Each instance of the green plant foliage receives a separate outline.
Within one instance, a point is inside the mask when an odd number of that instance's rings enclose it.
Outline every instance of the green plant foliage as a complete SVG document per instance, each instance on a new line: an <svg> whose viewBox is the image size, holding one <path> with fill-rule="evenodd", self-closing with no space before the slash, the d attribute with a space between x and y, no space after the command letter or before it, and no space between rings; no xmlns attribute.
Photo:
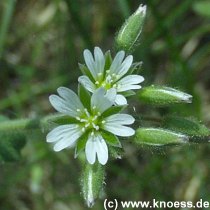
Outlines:
<svg viewBox="0 0 210 210"><path fill-rule="evenodd" d="M192 96L188 94L170 87L160 86L151 85L151 86L146 87L141 90L137 93L137 95L140 101L150 104L160 106L166 106L175 104L186 103L191 103L192 99Z"/></svg>
<svg viewBox="0 0 210 210"><path fill-rule="evenodd" d="M202 1L197 1L193 4L193 8L196 13L200 15L205 17L210 18L210 11L209 13L210 9L210 1L208 0L200 0Z"/></svg>
<svg viewBox="0 0 210 210"><path fill-rule="evenodd" d="M11 135L13 134L2 134L1 132L0 137L0 157L1 161L10 162L16 161L20 160L21 156L21 149L25 146L26 142L26 138L25 135L16 133L17 134Z"/></svg>
<svg viewBox="0 0 210 210"><path fill-rule="evenodd" d="M100 192L101 192L104 181L104 166L101 165L97 163L93 164L95 165L86 164L84 170L81 180L82 190L83 195L85 199L86 203L88 207L92 207L94 204L96 198L98 198Z"/></svg>
<svg viewBox="0 0 210 210"><path fill-rule="evenodd" d="M154 146L159 146L173 144L183 144L188 142L188 136L185 135L181 133L174 132L169 130L158 128L139 128L136 130L135 141L136 143L140 145L143 144Z"/></svg>
<svg viewBox="0 0 210 210"><path fill-rule="evenodd" d="M196 119L179 117L173 116L167 116L164 121L164 125L165 127L175 131L177 132L181 132L185 134L190 136L192 140L197 140L198 142L203 140L206 139L207 143L210 139L210 129L208 128L203 124L197 120Z"/></svg>

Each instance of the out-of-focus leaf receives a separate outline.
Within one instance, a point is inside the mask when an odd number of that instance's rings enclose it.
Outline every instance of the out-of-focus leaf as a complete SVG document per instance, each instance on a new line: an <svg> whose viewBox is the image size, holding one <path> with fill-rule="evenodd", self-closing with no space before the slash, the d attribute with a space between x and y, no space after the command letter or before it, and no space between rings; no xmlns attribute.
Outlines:
<svg viewBox="0 0 210 210"><path fill-rule="evenodd" d="M209 0L205 0L203 1L197 1L193 4L193 8L196 13L202 16L210 18L210 2Z"/></svg>
<svg viewBox="0 0 210 210"><path fill-rule="evenodd" d="M26 140L26 138L24 134L16 132L14 133L4 132L0 132L0 161L10 162L17 161L21 158L21 153L20 155L21 149L25 146ZM0 122L3 122L8 120L8 118L4 116L0 116Z"/></svg>
<svg viewBox="0 0 210 210"><path fill-rule="evenodd" d="M190 139L194 141L197 139L198 142L203 140L204 142L206 138L207 142L210 138L210 129L208 128L203 124L197 120L195 119L191 119L180 117L172 116L168 116L170 117L166 117L164 121L164 127L165 127L174 131L179 132L186 134L192 138Z"/></svg>

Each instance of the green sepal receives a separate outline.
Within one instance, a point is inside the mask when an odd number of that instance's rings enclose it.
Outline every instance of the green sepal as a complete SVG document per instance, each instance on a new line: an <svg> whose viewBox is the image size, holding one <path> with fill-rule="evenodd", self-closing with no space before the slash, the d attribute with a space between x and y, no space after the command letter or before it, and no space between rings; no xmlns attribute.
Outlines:
<svg viewBox="0 0 210 210"><path fill-rule="evenodd" d="M122 92L121 94L126 97L132 96L136 94L135 91L131 90L127 90L129 91Z"/></svg>
<svg viewBox="0 0 210 210"><path fill-rule="evenodd" d="M49 121L47 122L53 126L54 125L59 125L70 124L79 123L77 122L79 121L74 118L66 115L60 114L54 114L56 115L51 115L47 118L45 118L45 121Z"/></svg>
<svg viewBox="0 0 210 210"><path fill-rule="evenodd" d="M110 145L115 147L119 147L122 148L121 142L119 140L117 136L109 132L103 130L103 131L100 132L100 133L105 141Z"/></svg>
<svg viewBox="0 0 210 210"><path fill-rule="evenodd" d="M85 134L80 137L77 142L76 148L75 149L75 153L74 157L77 158L78 156L85 148L86 143L88 139L88 134L85 133Z"/></svg>
<svg viewBox="0 0 210 210"><path fill-rule="evenodd" d="M83 74L84 75L88 76L89 79L93 82L94 82L94 79L89 70L86 66L86 65L78 63L80 69Z"/></svg>
<svg viewBox="0 0 210 210"><path fill-rule="evenodd" d="M124 109L125 109L125 108L127 105L123 106L113 106L106 110L102 115L103 118L107 117L111 115L116 114L120 112Z"/></svg>
<svg viewBox="0 0 210 210"><path fill-rule="evenodd" d="M122 159L122 157L124 154L124 149L123 148L110 146L108 144L109 152L110 156L114 159Z"/></svg>
<svg viewBox="0 0 210 210"><path fill-rule="evenodd" d="M81 101L85 108L86 107L89 111L91 108L90 109L91 104L91 96L89 92L82 86L84 85L78 84L78 94Z"/></svg>
<svg viewBox="0 0 210 210"><path fill-rule="evenodd" d="M209 141L210 139L210 129L208 128L203 124L197 120L192 118L186 118L174 116L167 116L164 120L164 127L165 127L172 130L177 132L181 132L190 136L190 140L194 141L197 139L199 143L199 139L202 141Z"/></svg>
<svg viewBox="0 0 210 210"><path fill-rule="evenodd" d="M135 74L139 74L142 67L143 62L141 60L140 62L136 62L132 64L131 68L129 70L126 74L127 75Z"/></svg>
<svg viewBox="0 0 210 210"><path fill-rule="evenodd" d="M106 70L110 70L109 69L112 63L112 58L110 50L108 50L105 54L105 65L104 69Z"/></svg>

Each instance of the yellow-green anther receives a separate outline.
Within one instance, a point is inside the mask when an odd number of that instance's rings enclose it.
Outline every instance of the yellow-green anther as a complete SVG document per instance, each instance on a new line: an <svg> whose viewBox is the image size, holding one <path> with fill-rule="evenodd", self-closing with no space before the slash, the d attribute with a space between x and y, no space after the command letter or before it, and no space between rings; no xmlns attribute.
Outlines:
<svg viewBox="0 0 210 210"><path fill-rule="evenodd" d="M157 86L151 85L153 86L149 86L142 89L137 93L138 98L143 102L154 105L161 105L159 106L175 104L180 103L191 103L192 101L192 96L188 94L181 91L177 90L176 89L163 86Z"/></svg>
<svg viewBox="0 0 210 210"><path fill-rule="evenodd" d="M136 143L141 145L146 144L146 145L159 146L167 145L172 144L180 144L187 143L189 140L188 136L185 135L181 133L175 132L169 130L157 128L139 128L136 130L135 141Z"/></svg>
<svg viewBox="0 0 210 210"><path fill-rule="evenodd" d="M139 7L134 14L131 15L125 22L118 33L116 37L116 42L117 48L123 50L128 51L132 50L131 49L138 39L141 33L144 21L146 14L146 5L140 5Z"/></svg>

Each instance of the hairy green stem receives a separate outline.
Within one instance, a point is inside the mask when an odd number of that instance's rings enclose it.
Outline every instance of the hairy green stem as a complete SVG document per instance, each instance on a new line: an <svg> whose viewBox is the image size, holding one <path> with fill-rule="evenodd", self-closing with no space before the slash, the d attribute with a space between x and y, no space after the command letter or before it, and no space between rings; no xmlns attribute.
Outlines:
<svg viewBox="0 0 210 210"><path fill-rule="evenodd" d="M36 129L40 129L41 131L45 131L49 130L53 121L63 118L63 115L57 114L53 114L55 115L49 115L42 118L38 118L28 119L30 118L24 119L6 120L7 121L0 122L0 132L23 132L32 130Z"/></svg>

